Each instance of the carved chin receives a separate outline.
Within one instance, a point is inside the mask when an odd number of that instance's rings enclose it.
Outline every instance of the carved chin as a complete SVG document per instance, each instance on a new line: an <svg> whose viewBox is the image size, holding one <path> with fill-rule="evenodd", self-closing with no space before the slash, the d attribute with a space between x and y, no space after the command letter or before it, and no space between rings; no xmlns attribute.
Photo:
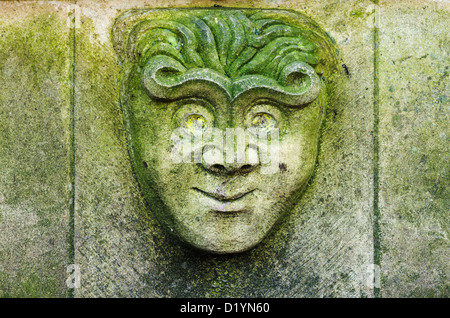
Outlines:
<svg viewBox="0 0 450 318"><path fill-rule="evenodd" d="M188 222L184 222L181 227L179 235L182 240L198 249L209 252L221 254L245 252L260 243L270 230L273 225L261 222L261 218L256 210L242 210L237 212L221 211L207 211L208 215L203 216L204 220L197 223Z"/></svg>
<svg viewBox="0 0 450 318"><path fill-rule="evenodd" d="M267 195L257 190L246 194L241 193L232 198L221 201L219 197L214 197L196 190L191 190L189 198L184 196L182 206L174 200L170 202L164 213L158 216L169 232L177 236L180 240L197 249L213 253L223 254L243 252L250 249L262 241L267 235L281 216L286 212L285 202L281 203L275 200L267 199ZM171 220L167 222L168 213Z"/></svg>

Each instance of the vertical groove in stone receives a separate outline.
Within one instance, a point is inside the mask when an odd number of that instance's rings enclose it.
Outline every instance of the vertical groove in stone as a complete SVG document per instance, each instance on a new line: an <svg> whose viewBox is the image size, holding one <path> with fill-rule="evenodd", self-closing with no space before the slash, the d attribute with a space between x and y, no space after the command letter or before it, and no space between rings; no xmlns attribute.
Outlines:
<svg viewBox="0 0 450 318"><path fill-rule="evenodd" d="M380 13L379 0L375 0L374 25L374 89L373 118L374 116L373 131L374 157L373 178L373 187L374 191L373 196L373 238L374 266L374 276L375 280L374 284L374 296L378 299L381 295L380 287L376 286L375 282L380 281L380 277L376 278L376 274L380 275L380 272L376 272L380 265L381 260L380 247L380 229L379 220L380 216L379 203L379 106L379 100L380 102L379 93L379 31Z"/></svg>
<svg viewBox="0 0 450 318"><path fill-rule="evenodd" d="M70 12L70 33L69 37L71 53L70 54L70 121L71 125L70 130L70 192L69 219L69 264L75 264L75 191L75 57L76 49L75 47L76 43L75 24L76 15L75 13L76 7ZM75 297L75 292L73 288L68 288L68 297L72 298Z"/></svg>

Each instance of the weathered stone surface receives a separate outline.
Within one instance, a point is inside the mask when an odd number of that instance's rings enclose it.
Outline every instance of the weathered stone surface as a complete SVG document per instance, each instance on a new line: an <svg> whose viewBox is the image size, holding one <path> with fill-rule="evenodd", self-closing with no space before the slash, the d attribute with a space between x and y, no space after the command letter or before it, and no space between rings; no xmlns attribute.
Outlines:
<svg viewBox="0 0 450 318"><path fill-rule="evenodd" d="M448 35L448 23L450 15L448 2L414 1L399 2L393 1L383 1L380 8L379 77L380 102L379 141L380 165L379 176L381 260L381 297L449 297L449 178L448 174L449 150L449 84L448 74L450 45Z"/></svg>
<svg viewBox="0 0 450 318"><path fill-rule="evenodd" d="M91 19L82 14L76 29L76 48L75 125L76 171L75 186L76 190L75 211L75 263L81 267L81 287L75 291L77 297L96 296L155 296L154 292L143 293L144 284L142 276L151 271L156 262L152 256L152 229L156 226L145 224L148 215L143 214L144 208L132 174L127 152L118 92L119 69L111 42L103 42L96 36Z"/></svg>
<svg viewBox="0 0 450 318"><path fill-rule="evenodd" d="M346 296L353 297L372 296L373 292L367 282L367 272L373 259L372 246L372 142L373 50L372 15L374 7L369 3L352 4L336 2L306 5L294 2L282 4L285 8L303 11L312 16L335 38L342 57L350 72L349 76L341 68L342 80L336 88L328 109L327 122L324 128L318 166L310 186L295 209L279 228L259 246L246 253L229 256L204 255L182 246L164 233L143 204L129 163L119 109L117 85L119 71L108 35L115 17L137 3L123 5L116 2L101 5L88 2L79 2L81 22L77 32L76 147L77 151L76 206L76 259L82 270L82 287L77 290L77 297L104 296L269 296L277 297ZM247 6L278 7L279 3L253 2ZM153 5L157 7L182 4L176 2ZM212 6L206 1L195 5Z"/></svg>
<svg viewBox="0 0 450 318"><path fill-rule="evenodd" d="M70 175L70 87L71 51L70 32L67 23L68 11L65 4L53 5L0 2L0 297L61 297L66 295L65 281L67 264L70 258L69 195Z"/></svg>
<svg viewBox="0 0 450 318"><path fill-rule="evenodd" d="M448 30L449 6L446 1L296 1L261 0L247 1L174 0L90 1L75 2L0 2L0 296L153 297L374 297L448 297L448 176L447 172L448 152ZM209 7L215 5L228 7L290 9L307 14L334 38L340 54L340 79L330 90L330 98L314 175L296 207L261 244L247 252L234 255L212 255L200 253L182 245L164 232L144 202L127 153L127 142L119 100L120 65L111 40L111 29L117 16L130 8ZM73 262L81 268L81 286L74 291L66 288L66 266ZM371 280L380 265L381 288Z"/></svg>

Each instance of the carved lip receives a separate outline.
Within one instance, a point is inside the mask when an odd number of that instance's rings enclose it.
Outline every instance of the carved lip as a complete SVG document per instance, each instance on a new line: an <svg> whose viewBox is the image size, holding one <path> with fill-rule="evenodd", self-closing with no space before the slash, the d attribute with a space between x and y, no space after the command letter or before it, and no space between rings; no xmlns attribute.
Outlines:
<svg viewBox="0 0 450 318"><path fill-rule="evenodd" d="M218 193L207 192L195 187L191 188L207 196L222 202L231 202L236 201L255 191L255 189L242 193L238 193L231 196L226 196L222 194Z"/></svg>

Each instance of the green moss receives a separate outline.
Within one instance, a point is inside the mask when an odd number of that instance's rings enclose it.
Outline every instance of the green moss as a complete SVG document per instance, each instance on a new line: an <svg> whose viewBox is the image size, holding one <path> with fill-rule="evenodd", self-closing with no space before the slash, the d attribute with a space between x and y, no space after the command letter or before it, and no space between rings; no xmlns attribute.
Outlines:
<svg viewBox="0 0 450 318"><path fill-rule="evenodd" d="M0 17L0 125L1 129L0 148L0 159L2 170L0 177L0 192L2 196L0 219L3 235L11 243L3 247L1 262L3 272L0 279L0 295L7 297L60 297L65 291L64 281L67 246L61 242L65 242L66 232L64 225L67 218L69 197L68 192L68 135L70 122L66 115L68 111L69 101L68 71L70 67L68 55L69 51L69 43L65 17L44 10L28 16L21 17L19 22L9 23L7 15ZM58 242L57 249L54 242Z"/></svg>
<svg viewBox="0 0 450 318"><path fill-rule="evenodd" d="M364 12L358 11L359 10L354 10L350 12L350 16L353 17L358 18L364 15Z"/></svg>

